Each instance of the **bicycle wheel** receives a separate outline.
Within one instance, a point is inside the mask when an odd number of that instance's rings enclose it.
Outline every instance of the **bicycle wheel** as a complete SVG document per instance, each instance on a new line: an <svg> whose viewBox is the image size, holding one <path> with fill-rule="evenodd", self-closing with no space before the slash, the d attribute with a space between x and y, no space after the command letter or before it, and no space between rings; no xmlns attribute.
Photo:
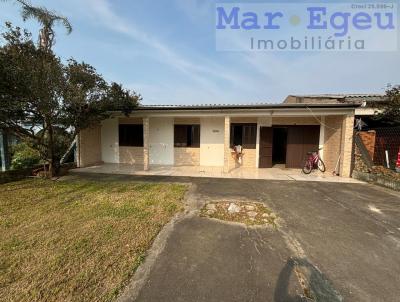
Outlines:
<svg viewBox="0 0 400 302"><path fill-rule="evenodd" d="M326 170L326 168L324 162L320 159L319 159L317 164L318 168L321 172L325 172Z"/></svg>
<svg viewBox="0 0 400 302"><path fill-rule="evenodd" d="M310 160L306 160L304 163L302 170L304 174L310 174L312 170L313 166Z"/></svg>

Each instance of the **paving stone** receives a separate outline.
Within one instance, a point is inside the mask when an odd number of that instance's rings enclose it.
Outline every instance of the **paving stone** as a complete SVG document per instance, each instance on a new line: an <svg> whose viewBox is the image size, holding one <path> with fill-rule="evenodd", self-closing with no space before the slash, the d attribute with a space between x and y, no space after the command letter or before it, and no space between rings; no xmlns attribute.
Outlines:
<svg viewBox="0 0 400 302"><path fill-rule="evenodd" d="M239 213L241 211L241 207L233 203L231 203L228 208L228 212L232 214L233 213Z"/></svg>

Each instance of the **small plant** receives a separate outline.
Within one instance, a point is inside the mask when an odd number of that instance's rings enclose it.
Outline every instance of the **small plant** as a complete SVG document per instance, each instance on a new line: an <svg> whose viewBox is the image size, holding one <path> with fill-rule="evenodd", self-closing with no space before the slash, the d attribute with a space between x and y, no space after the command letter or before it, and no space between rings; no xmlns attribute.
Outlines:
<svg viewBox="0 0 400 302"><path fill-rule="evenodd" d="M21 143L14 146L13 150L13 154L11 162L11 169L16 170L21 169L30 168L40 163L41 160L40 155L38 151L31 148L28 144L24 143Z"/></svg>

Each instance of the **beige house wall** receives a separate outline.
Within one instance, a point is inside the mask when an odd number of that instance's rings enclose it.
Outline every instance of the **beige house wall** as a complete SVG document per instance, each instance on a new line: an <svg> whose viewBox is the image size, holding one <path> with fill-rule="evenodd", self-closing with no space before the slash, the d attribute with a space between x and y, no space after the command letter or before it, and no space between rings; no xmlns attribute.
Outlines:
<svg viewBox="0 0 400 302"><path fill-rule="evenodd" d="M101 154L101 125L97 125L88 128L81 131L79 135L78 154L79 154L78 163L78 167L85 167L102 163Z"/></svg>
<svg viewBox="0 0 400 302"><path fill-rule="evenodd" d="M199 166L200 164L200 148L188 148L181 147L177 148L174 148L174 165L177 166Z"/></svg>
<svg viewBox="0 0 400 302"><path fill-rule="evenodd" d="M314 117L273 117L272 120L272 125L319 125L319 124L318 120Z"/></svg>
<svg viewBox="0 0 400 302"><path fill-rule="evenodd" d="M328 174L336 169L342 177L350 177L352 160L353 138L354 116L352 115L344 116L327 116L325 119L325 134L324 136L325 140L323 153L324 155L324 160ZM339 162L339 166L337 167L338 160ZM340 162L339 160L340 155Z"/></svg>
<svg viewBox="0 0 400 302"><path fill-rule="evenodd" d="M124 118L119 118L119 124L141 124L143 123L143 119L142 118L126 117Z"/></svg>
<svg viewBox="0 0 400 302"><path fill-rule="evenodd" d="M199 125L200 123L200 118L175 118L174 120L174 124L179 125Z"/></svg>
<svg viewBox="0 0 400 302"><path fill-rule="evenodd" d="M120 163L142 165L144 164L144 152L143 147L130 147L122 146L120 147L119 148L119 159Z"/></svg>
<svg viewBox="0 0 400 302"><path fill-rule="evenodd" d="M257 123L258 118L256 117L232 117L231 119L231 123Z"/></svg>

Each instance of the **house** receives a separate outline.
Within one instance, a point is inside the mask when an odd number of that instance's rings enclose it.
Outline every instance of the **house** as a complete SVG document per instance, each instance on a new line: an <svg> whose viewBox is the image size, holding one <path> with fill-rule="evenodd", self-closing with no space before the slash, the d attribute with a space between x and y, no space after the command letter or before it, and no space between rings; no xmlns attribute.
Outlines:
<svg viewBox="0 0 400 302"><path fill-rule="evenodd" d="M301 168L307 152L323 148L320 152L329 173L335 170L345 177L349 177L351 172L354 116L355 109L358 105L345 103L323 104L285 103L281 104L164 106L140 106L128 118L119 112L113 112L112 117L95 126L81 132L78 138L77 164L80 168L103 163L128 164L141 166L143 170L148 170L157 165L170 166L191 166L220 167L224 172L244 168L259 169L270 168L275 165L288 168Z"/></svg>
<svg viewBox="0 0 400 302"><path fill-rule="evenodd" d="M355 120L362 120L363 125L375 126L380 123L372 118L376 113L378 111L377 107L377 103L384 102L387 100L386 96L382 94L317 94L315 95L290 95L285 99L284 103L289 104L297 104L301 103L308 104L341 104L345 103L359 105L355 110Z"/></svg>

